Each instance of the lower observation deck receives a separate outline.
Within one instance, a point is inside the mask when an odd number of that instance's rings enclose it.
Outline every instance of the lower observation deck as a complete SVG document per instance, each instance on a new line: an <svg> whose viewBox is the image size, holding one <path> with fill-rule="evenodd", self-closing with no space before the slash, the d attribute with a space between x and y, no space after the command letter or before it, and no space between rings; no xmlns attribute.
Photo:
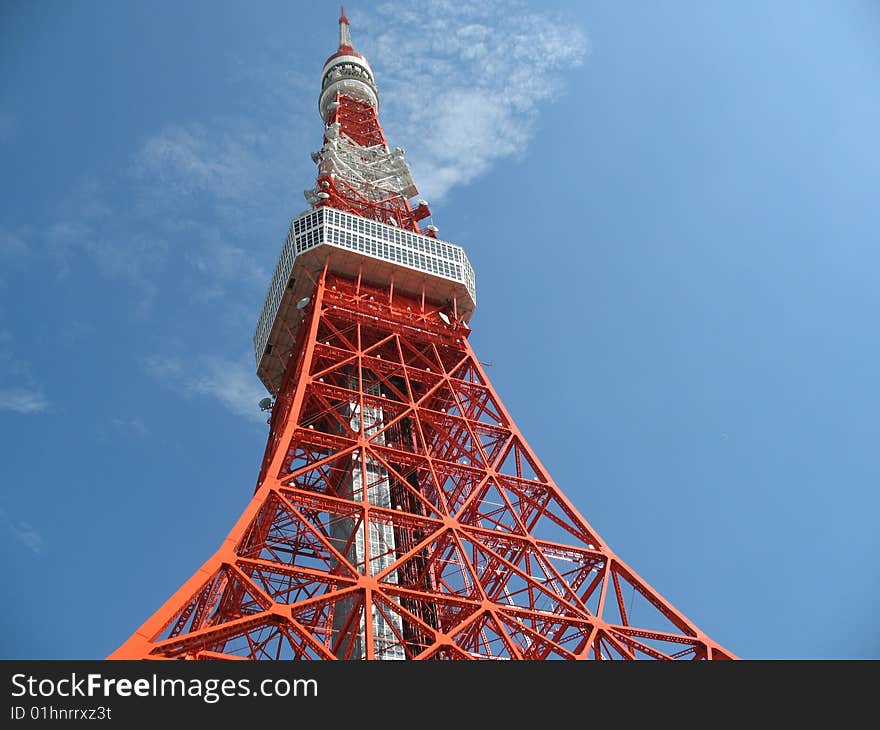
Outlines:
<svg viewBox="0 0 880 730"><path fill-rule="evenodd" d="M317 275L326 266L331 272L354 277L360 275L363 281L372 284L393 286L395 292L420 297L435 303L448 303L461 321L469 321L476 305L475 274L462 247L428 236L419 234L324 206L305 213L292 221L273 275L253 338L257 374L270 393L277 394L288 355L294 343L301 318L297 303L312 294Z"/></svg>

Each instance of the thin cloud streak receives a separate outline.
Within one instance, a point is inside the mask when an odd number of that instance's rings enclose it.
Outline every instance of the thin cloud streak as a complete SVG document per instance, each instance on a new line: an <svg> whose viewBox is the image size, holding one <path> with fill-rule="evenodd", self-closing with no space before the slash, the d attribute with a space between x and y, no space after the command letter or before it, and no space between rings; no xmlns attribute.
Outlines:
<svg viewBox="0 0 880 730"><path fill-rule="evenodd" d="M177 392L188 398L199 396L213 398L231 413L255 422L265 422L265 415L261 413L257 405L260 399L265 396L265 389L255 376L251 359L248 355L239 360L232 360L218 356L202 356L192 363L187 363L174 356L156 355L147 360L145 367L149 373Z"/></svg>
<svg viewBox="0 0 880 730"><path fill-rule="evenodd" d="M135 159L135 173L153 189L164 191L173 200L204 194L216 202L227 201L242 202L259 193L265 177L260 174L266 160L271 158L274 146L272 136L258 130L257 124L244 124L220 120L211 124L197 123L169 127L146 140Z"/></svg>
<svg viewBox="0 0 880 730"><path fill-rule="evenodd" d="M49 408L49 402L41 392L32 389L21 387L15 388L7 388L0 390L0 411L10 411L21 414L32 414L44 412Z"/></svg>
<svg viewBox="0 0 880 730"><path fill-rule="evenodd" d="M143 421L139 417L134 417L130 419L118 418L113 418L111 421L112 426L120 432L141 438L145 437L150 433Z"/></svg>
<svg viewBox="0 0 880 730"><path fill-rule="evenodd" d="M50 403L34 377L28 364L16 356L12 333L5 330L0 330L0 379L6 383L17 382L17 385L8 385L0 389L0 411L7 411L24 415L28 415L46 412L50 407Z"/></svg>
<svg viewBox="0 0 880 730"><path fill-rule="evenodd" d="M41 534L27 522L21 521L17 521L10 517L4 509L0 507L0 523L6 532L36 555L40 555L45 551L46 545L45 541Z"/></svg>

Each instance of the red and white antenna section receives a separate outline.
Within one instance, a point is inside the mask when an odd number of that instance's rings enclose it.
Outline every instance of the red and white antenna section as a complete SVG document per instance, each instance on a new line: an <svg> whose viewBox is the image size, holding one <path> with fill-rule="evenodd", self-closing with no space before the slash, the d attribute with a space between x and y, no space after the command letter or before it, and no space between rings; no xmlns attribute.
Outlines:
<svg viewBox="0 0 880 730"><path fill-rule="evenodd" d="M325 125L323 146L311 156L318 167L317 187L303 191L305 198L313 208L327 206L418 233L422 232L419 223L431 215L427 202L420 199L414 208L408 201L419 193L401 147L390 150L378 119L379 97L372 70L366 59L353 48L347 19L343 11L340 17L339 49L324 64L318 108ZM428 225L425 234L432 237L436 234L436 226Z"/></svg>

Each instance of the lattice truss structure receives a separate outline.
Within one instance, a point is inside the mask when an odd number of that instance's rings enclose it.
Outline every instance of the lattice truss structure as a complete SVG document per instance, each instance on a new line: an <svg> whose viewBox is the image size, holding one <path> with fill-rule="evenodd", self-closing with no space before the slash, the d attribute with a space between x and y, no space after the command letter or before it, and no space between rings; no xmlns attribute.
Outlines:
<svg viewBox="0 0 880 730"><path fill-rule="evenodd" d="M270 436L256 495L219 550L116 654L114 658L378 659L718 659L732 656L686 619L611 551L555 484L506 412L467 340L468 328L442 314L444 308L325 272L319 278L272 414Z"/></svg>

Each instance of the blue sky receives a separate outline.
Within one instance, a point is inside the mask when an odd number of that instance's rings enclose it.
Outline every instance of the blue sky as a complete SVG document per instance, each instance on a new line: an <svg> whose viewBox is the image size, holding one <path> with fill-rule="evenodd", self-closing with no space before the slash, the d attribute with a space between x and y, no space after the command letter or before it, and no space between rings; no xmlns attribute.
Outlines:
<svg viewBox="0 0 880 730"><path fill-rule="evenodd" d="M620 556L712 637L744 658L880 658L879 414L880 410L880 142L880 6L867 0L747 2L396 2L347 4L355 43L372 61L382 96L381 116L390 144L403 147L443 238L465 246L476 268L479 303L471 340L518 426L565 493ZM320 67L335 45L335 4L288 2L6 2L0 10L0 546L4 557L2 658L98 658L112 651L216 549L251 495L268 430L256 404L264 394L253 372L250 338L289 220L307 207L301 192L315 180L309 153L321 144L316 106Z"/></svg>

